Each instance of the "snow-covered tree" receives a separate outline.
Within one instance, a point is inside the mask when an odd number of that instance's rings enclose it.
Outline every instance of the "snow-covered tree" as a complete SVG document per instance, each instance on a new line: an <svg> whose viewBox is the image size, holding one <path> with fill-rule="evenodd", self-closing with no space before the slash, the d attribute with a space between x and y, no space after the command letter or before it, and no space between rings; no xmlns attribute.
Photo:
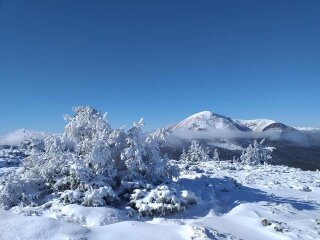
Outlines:
<svg viewBox="0 0 320 240"><path fill-rule="evenodd" d="M66 115L65 119L68 123L65 128L63 136L65 138L72 141L80 147L79 143L88 141L102 139L106 141L112 130L110 126L107 121L107 113L103 114L95 109L91 107L87 106L78 106L73 109L75 116L73 117ZM83 149L79 149L80 152Z"/></svg>
<svg viewBox="0 0 320 240"><path fill-rule="evenodd" d="M75 155L71 170L70 174L67 178L75 178L74 181L79 183L79 187L90 189L92 184L98 186L97 182L106 182L112 186L114 183L114 179L117 174L117 170L114 161L111 157L111 149L108 143L108 140L112 132L111 128L107 121L106 115L88 106L83 107L78 107L74 108L75 116L64 118L68 121L62 138L65 144L65 149L69 149L71 144L74 156Z"/></svg>
<svg viewBox="0 0 320 240"><path fill-rule="evenodd" d="M185 148L183 148L183 150L179 160L181 161L179 162L188 162L188 155L186 151L185 152Z"/></svg>
<svg viewBox="0 0 320 240"><path fill-rule="evenodd" d="M219 155L217 150L216 148L213 154L213 159L211 160L218 161L220 160Z"/></svg>
<svg viewBox="0 0 320 240"><path fill-rule="evenodd" d="M155 131L148 135L146 139L144 144L146 153L148 173L147 173L151 182L155 184L168 181L172 177L173 173L173 168L169 165L169 161L167 155L161 156L160 152L160 145L166 141L166 137L169 133L164 129L158 129Z"/></svg>
<svg viewBox="0 0 320 240"><path fill-rule="evenodd" d="M271 147L268 147L264 146L265 139L264 139L259 142L255 139L254 143L249 145L242 153L240 157L240 161L245 164L250 165L255 165L264 163L268 163L272 158L271 154L275 148Z"/></svg>
<svg viewBox="0 0 320 240"><path fill-rule="evenodd" d="M187 152L183 149L183 151L180 157L180 160L184 162L193 163L204 161L208 161L210 160L207 149L203 148L198 141L194 140L193 140Z"/></svg>
<svg viewBox="0 0 320 240"><path fill-rule="evenodd" d="M127 179L130 180L138 178L144 178L142 177L146 174L147 168L145 161L144 163L145 150L143 146L142 136L141 135L142 131L141 128L144 124L144 122L142 118L139 122L135 122L132 127L128 130L128 132L126 140L127 145L125 149L124 148L121 154L121 159L125 164L127 168Z"/></svg>
<svg viewBox="0 0 320 240"><path fill-rule="evenodd" d="M16 172L10 178L5 187L0 191L0 195L7 195L14 179L19 178L22 186L16 189L24 188L19 198L21 202L30 203L30 199L36 200L33 193L36 193L38 199L54 192L75 191L85 192L106 185L114 185L117 172L107 140L112 130L106 120L105 115L90 107L78 107L74 109L75 113L75 117L67 117L68 124L66 125L64 133L62 137L49 137L44 140L44 145L43 150L35 148L29 157L24 160L20 169ZM24 187L26 185L31 185L34 181L34 187ZM29 194L28 189L32 189L33 192ZM0 200L0 204L5 205L3 201Z"/></svg>

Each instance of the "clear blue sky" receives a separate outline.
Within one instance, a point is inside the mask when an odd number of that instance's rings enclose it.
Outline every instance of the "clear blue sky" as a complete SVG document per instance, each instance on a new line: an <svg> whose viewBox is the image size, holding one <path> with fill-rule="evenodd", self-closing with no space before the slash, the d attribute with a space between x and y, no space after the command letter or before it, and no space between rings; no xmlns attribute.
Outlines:
<svg viewBox="0 0 320 240"><path fill-rule="evenodd" d="M0 0L0 134L19 128L61 132L64 125L62 115L70 112L71 107L77 105L92 105L100 110L109 112L109 118L113 126L127 125L143 116L147 123L146 130L176 122L196 112L209 110L235 118L271 118L288 124L320 127L320 1L270 0L254 1L189 1L185 0L141 1L71 1L60 0L48 1Z"/></svg>

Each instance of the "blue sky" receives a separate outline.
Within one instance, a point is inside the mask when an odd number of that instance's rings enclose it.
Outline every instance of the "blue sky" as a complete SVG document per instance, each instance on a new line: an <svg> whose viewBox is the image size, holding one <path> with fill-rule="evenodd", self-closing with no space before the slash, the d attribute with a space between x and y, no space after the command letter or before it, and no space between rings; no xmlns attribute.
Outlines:
<svg viewBox="0 0 320 240"><path fill-rule="evenodd" d="M0 0L0 81L1 85L0 104L0 134L19 128L61 132L64 125L62 117L76 105L92 105L100 110L109 112L109 118L112 125L118 127L144 117L147 124L146 130L176 122L196 112L209 110L235 118L271 118L291 125L320 126L320 1L287 1L281 0L269 1L189 1L185 0L151 1L46 1Z"/></svg>

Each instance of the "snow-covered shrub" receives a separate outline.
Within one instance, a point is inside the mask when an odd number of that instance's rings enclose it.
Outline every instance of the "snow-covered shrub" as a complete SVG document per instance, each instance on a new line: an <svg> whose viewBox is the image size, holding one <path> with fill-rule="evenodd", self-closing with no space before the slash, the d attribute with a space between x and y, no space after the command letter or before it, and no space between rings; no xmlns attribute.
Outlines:
<svg viewBox="0 0 320 240"><path fill-rule="evenodd" d="M63 192L60 197L60 201L66 204L82 203L83 201L83 197L84 197L82 192L78 190L67 190Z"/></svg>
<svg viewBox="0 0 320 240"><path fill-rule="evenodd" d="M30 156L25 159L18 170L0 178L0 205L4 207L12 207L22 203L28 205L40 205L46 202L49 196L58 197L63 204L77 203L87 206L98 206L113 205L119 203L119 196L123 197L123 201L128 200L134 189L140 188L151 189L153 185L169 182L172 175L171 166L168 159L160 155L160 146L167 132L161 129L147 136L142 133L143 119L136 123L127 131L123 128L113 130L107 122L106 115L90 107L74 107L75 116L66 116L67 125L62 136L50 136L41 142L41 148L33 147ZM28 146L36 145L31 141ZM131 187L129 183L134 183Z"/></svg>
<svg viewBox="0 0 320 240"><path fill-rule="evenodd" d="M195 140L193 140L187 152L183 149L180 159L181 162L190 163L195 163L205 161L209 161L210 159L207 150L201 146L199 142Z"/></svg>
<svg viewBox="0 0 320 240"><path fill-rule="evenodd" d="M8 175L3 179L1 179L0 186L0 206L6 209L11 207L16 206L21 203L28 204L26 205L34 206L38 205L39 201L50 192L47 186L41 183L41 178L39 179L35 177L32 178L12 173Z"/></svg>
<svg viewBox="0 0 320 240"><path fill-rule="evenodd" d="M94 189L90 190L85 193L84 200L83 204L86 206L96 206L94 207L100 206L113 205L119 202L119 200L118 196L113 190L110 186L103 186L105 187L101 187L98 189Z"/></svg>
<svg viewBox="0 0 320 240"><path fill-rule="evenodd" d="M138 189L134 190L130 197L130 206L135 209L143 216L163 215L175 213L184 210L187 205L196 203L196 198L193 192L185 191L181 193L177 193L175 189L170 187L166 185L160 185L154 189L149 190L147 189Z"/></svg>
<svg viewBox="0 0 320 240"><path fill-rule="evenodd" d="M242 153L240 157L240 161L245 164L250 165L255 165L264 163L268 163L272 158L271 154L275 148L271 147L268 147L264 146L264 140L265 142L264 138L263 140L259 142L255 140L252 146L251 143Z"/></svg>

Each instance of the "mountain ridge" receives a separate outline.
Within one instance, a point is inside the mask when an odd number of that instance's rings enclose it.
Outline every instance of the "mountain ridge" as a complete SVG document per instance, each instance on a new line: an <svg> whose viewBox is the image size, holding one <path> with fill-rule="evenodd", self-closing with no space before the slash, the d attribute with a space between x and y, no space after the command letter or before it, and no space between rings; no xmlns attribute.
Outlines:
<svg viewBox="0 0 320 240"><path fill-rule="evenodd" d="M221 114L215 113L211 111L202 111L197 113L196 113L169 127L168 129L172 131L181 130L222 130L243 131L247 131L260 132L269 130L292 131L296 130L299 131L298 129L277 121L268 119L252 119L250 120L234 119Z"/></svg>

